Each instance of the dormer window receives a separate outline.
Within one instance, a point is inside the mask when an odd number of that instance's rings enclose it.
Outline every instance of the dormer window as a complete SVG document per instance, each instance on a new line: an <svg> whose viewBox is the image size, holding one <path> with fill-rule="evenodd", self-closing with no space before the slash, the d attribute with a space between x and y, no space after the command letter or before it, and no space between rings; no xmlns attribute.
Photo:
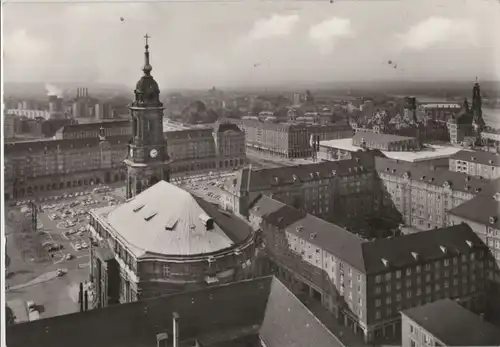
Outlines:
<svg viewBox="0 0 500 347"><path fill-rule="evenodd" d="M300 232L304 229L303 228L302 226L298 226L297 228L296 226L296 231L299 232Z"/></svg>
<svg viewBox="0 0 500 347"><path fill-rule="evenodd" d="M278 177L274 177L274 182L278 184L279 182L279 178Z"/></svg>
<svg viewBox="0 0 500 347"><path fill-rule="evenodd" d="M419 258L419 257L418 253L414 252L411 252L412 257L416 260L420 259Z"/></svg>
<svg viewBox="0 0 500 347"><path fill-rule="evenodd" d="M292 174L293 181L296 182L298 181L298 177L294 174L293 176Z"/></svg>
<svg viewBox="0 0 500 347"><path fill-rule="evenodd" d="M489 164L493 164L495 162L493 160L489 160Z"/></svg>
<svg viewBox="0 0 500 347"><path fill-rule="evenodd" d="M389 172L390 170L390 168L386 168L386 172Z"/></svg>
<svg viewBox="0 0 500 347"><path fill-rule="evenodd" d="M481 188L479 187L475 189L475 192L478 193L481 191Z"/></svg>
<svg viewBox="0 0 500 347"><path fill-rule="evenodd" d="M465 179L465 181L470 181L471 179L471 177L470 176L466 176Z"/></svg>
<svg viewBox="0 0 500 347"><path fill-rule="evenodd" d="M145 205L140 205L136 207L133 209L133 212L137 212L141 210L144 206Z"/></svg>
<svg viewBox="0 0 500 347"><path fill-rule="evenodd" d="M494 216L490 216L492 217L489 217L489 223L491 224L495 224L497 222L498 218L499 217Z"/></svg>
<svg viewBox="0 0 500 347"><path fill-rule="evenodd" d="M470 186L469 185L465 185L465 190L467 190L467 192L470 188Z"/></svg>
<svg viewBox="0 0 500 347"><path fill-rule="evenodd" d="M421 177L421 180L425 180L426 178L425 174L424 176Z"/></svg>
<svg viewBox="0 0 500 347"><path fill-rule="evenodd" d="M312 233L310 236L310 239L315 239L317 235L316 233Z"/></svg>
<svg viewBox="0 0 500 347"><path fill-rule="evenodd" d="M207 231L213 230L214 228L214 219L209 216L205 214L201 214L199 217L200 221L202 221L202 222L205 227Z"/></svg>
<svg viewBox="0 0 500 347"><path fill-rule="evenodd" d="M383 258L381 260L385 267L388 267L389 265L389 261L387 259Z"/></svg>
<svg viewBox="0 0 500 347"><path fill-rule="evenodd" d="M392 173L396 173L396 169L392 169Z"/></svg>
<svg viewBox="0 0 500 347"><path fill-rule="evenodd" d="M440 250L445 254L447 253L447 248L444 246L440 246Z"/></svg>
<svg viewBox="0 0 500 347"><path fill-rule="evenodd" d="M473 161L477 160L476 159L476 157L472 156L471 159Z"/></svg>
<svg viewBox="0 0 500 347"><path fill-rule="evenodd" d="M148 214L144 217L145 222L146 221L149 221L154 218L157 214L157 212L152 212Z"/></svg>
<svg viewBox="0 0 500 347"><path fill-rule="evenodd" d="M333 176L336 176L337 172L336 174L336 170L332 170L331 172Z"/></svg>
<svg viewBox="0 0 500 347"><path fill-rule="evenodd" d="M473 247L473 243L469 240L466 240L466 244L471 248Z"/></svg>

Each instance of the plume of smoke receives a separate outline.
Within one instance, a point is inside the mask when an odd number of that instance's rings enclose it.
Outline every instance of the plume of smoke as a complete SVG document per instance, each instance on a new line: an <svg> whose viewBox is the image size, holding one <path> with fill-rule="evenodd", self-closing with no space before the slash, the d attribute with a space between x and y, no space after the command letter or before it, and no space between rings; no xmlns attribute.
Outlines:
<svg viewBox="0 0 500 347"><path fill-rule="evenodd" d="M47 96L54 95L58 97L62 97L63 92L62 91L60 88L51 84L46 83L45 86L46 91L47 89Z"/></svg>

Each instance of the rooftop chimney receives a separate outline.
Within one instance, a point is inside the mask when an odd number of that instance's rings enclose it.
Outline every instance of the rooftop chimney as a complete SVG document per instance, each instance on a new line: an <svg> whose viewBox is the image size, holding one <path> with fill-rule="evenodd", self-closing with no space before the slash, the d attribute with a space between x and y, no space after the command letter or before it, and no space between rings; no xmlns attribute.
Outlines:
<svg viewBox="0 0 500 347"><path fill-rule="evenodd" d="M180 317L178 313L174 311L173 316L173 347L179 347L179 319Z"/></svg>

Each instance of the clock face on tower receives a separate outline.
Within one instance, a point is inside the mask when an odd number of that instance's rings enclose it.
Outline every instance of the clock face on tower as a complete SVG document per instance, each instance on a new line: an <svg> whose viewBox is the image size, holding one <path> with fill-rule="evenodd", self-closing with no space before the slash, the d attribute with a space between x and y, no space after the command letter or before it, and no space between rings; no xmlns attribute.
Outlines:
<svg viewBox="0 0 500 347"><path fill-rule="evenodd" d="M150 156L153 158L157 157L158 153L159 152L155 149L152 149L150 152Z"/></svg>

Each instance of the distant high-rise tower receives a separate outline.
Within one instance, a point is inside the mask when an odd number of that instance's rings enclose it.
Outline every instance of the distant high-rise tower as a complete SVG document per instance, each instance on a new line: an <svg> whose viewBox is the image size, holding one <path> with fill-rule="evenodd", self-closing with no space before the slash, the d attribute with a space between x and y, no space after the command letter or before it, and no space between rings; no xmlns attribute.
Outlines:
<svg viewBox="0 0 500 347"><path fill-rule="evenodd" d="M132 120L132 131L133 137L129 146L128 155L124 162L127 166L127 181L126 194L127 198L131 198L139 194L146 189L161 180L169 181L170 177L170 165L167 150L167 143L163 134L163 115L164 108L159 99L160 90L158 84L151 75L152 68L150 61L148 40L149 36L146 33L145 58L145 63L143 69L144 74L137 84L135 91L135 99L129 107L130 113Z"/></svg>

